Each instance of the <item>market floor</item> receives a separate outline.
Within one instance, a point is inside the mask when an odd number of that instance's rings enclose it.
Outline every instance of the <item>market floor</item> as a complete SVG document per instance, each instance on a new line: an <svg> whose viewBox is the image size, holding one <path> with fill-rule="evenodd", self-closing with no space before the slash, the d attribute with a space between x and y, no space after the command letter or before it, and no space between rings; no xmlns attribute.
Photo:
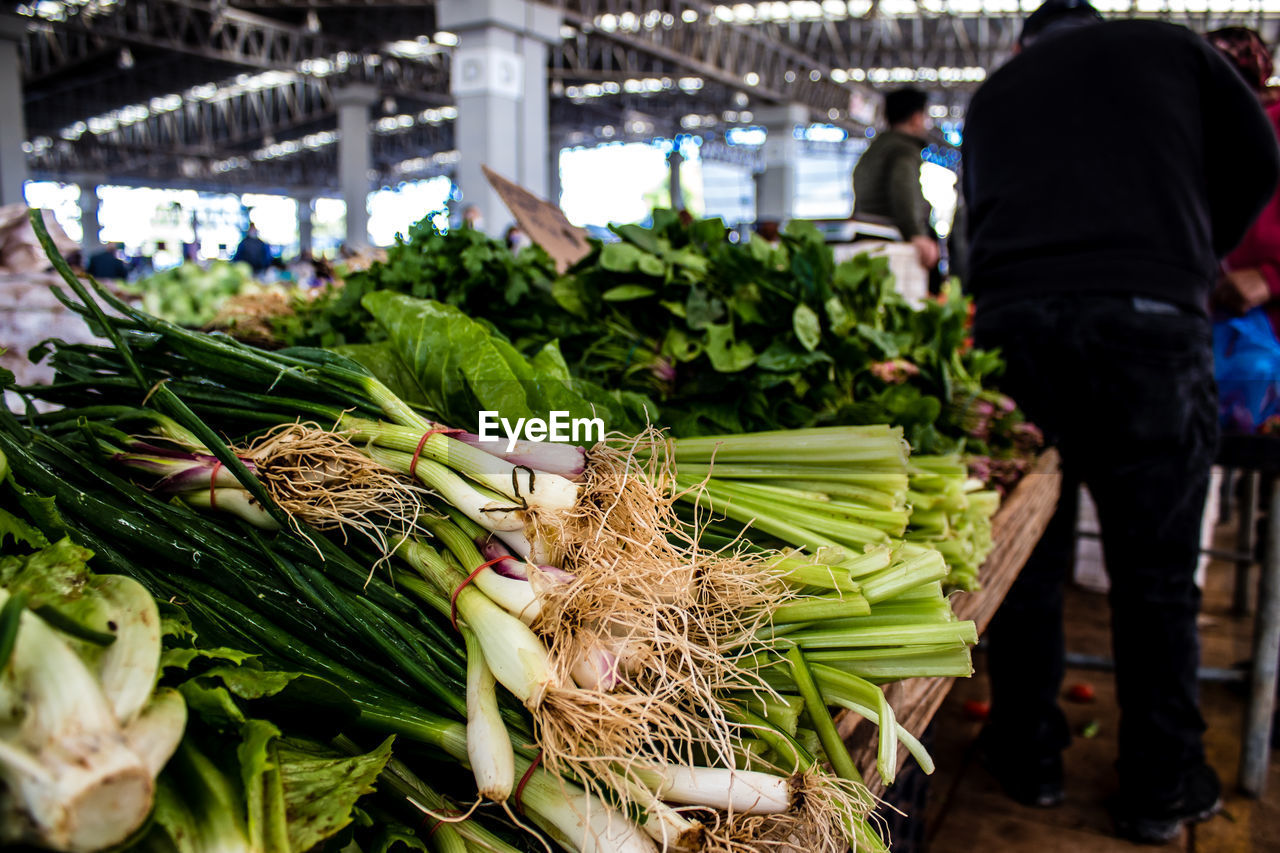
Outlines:
<svg viewBox="0 0 1280 853"><path fill-rule="evenodd" d="M979 763L972 745L981 724L965 719L964 701L988 697L984 655L975 653L975 678L958 682L935 719L933 752L939 769L930 781L924 831L928 853L958 853L978 850L1049 853L1151 850L1113 838L1103 801L1117 788L1114 767L1118 713L1112 676L1106 672L1069 669L1065 685L1087 682L1096 688L1096 701L1086 704L1062 703L1077 737L1066 753L1066 802L1060 808L1044 810L1021 807L1003 795L994 779ZM1259 802L1242 796L1235 786L1244 702L1242 688L1216 683L1202 685L1202 706L1209 728L1205 739L1209 759L1223 779L1227 794L1224 812L1211 821L1195 827L1165 848L1203 853L1235 853L1239 851L1280 851L1280 750L1272 760L1267 795ZM1250 620L1232 618L1229 613L1232 567L1216 561L1208 569L1202 622L1203 666L1228 668L1249 657ZM1067 598L1067 648L1074 653L1111 656L1105 596L1072 587ZM1228 530L1219 530L1220 541L1229 548ZM1087 728L1097 728L1092 738L1078 736Z"/></svg>

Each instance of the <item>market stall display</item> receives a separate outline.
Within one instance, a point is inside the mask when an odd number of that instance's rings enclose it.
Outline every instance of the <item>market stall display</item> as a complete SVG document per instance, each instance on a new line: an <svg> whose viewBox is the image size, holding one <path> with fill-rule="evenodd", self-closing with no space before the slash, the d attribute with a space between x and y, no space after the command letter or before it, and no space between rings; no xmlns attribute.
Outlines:
<svg viewBox="0 0 1280 853"><path fill-rule="evenodd" d="M551 346L531 360L449 306L390 293L365 298L424 408L418 409L356 362L334 352L302 348L268 352L157 319L79 281L60 262L77 311L107 331L111 347L52 343L44 352L58 372L53 384L18 389L65 408L0 423L0 446L22 488L52 497L63 529L112 571L128 575L187 614L199 638L256 652L267 669L303 673L344 693L356 713L328 750L387 734L433 747L442 759L470 767L476 788L492 802L513 801L554 840L575 849L733 849L786 836L819 850L878 848L863 784L839 740L830 708L848 708L878 723L878 772L892 779L900 743L927 767L930 759L896 718L878 685L924 673L968 674L974 625L956 619L939 583L948 570L939 551L905 540L902 506L849 523L845 541L810 541L780 552L742 525L707 534L694 498L692 519L674 509L689 490L680 466L713 463L713 446L752 463L778 438L751 434L667 443L653 432L594 444L590 451L527 442L494 449L444 422L474 428L479 404L510 412L588 412L594 399L627 416L625 397L571 377ZM900 502L909 482L908 451L898 427L828 427L789 435L817 461L869 482L887 473ZM378 746L370 772L384 766L377 803L391 793L391 807L446 808L392 769ZM451 785L458 804L476 795Z"/></svg>

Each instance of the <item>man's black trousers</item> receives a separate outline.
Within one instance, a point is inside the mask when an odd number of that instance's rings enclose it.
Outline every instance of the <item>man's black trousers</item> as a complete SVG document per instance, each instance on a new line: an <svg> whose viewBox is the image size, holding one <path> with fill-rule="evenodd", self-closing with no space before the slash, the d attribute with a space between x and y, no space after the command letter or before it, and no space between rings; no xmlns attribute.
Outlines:
<svg viewBox="0 0 1280 853"><path fill-rule="evenodd" d="M1158 800L1175 794L1184 770L1204 760L1197 687L1199 590L1194 581L1206 489L1218 438L1210 321L1167 304L1129 297L1080 295L1046 297L977 307L974 336L979 347L1000 347L1008 365L1000 385L1061 450L1065 476L1060 509L988 629L992 690L991 743L1013 755L1046 756L1067 746L1070 736L1058 699L1063 673L1063 586L1073 563L1076 483L1086 484L1097 507L1107 572L1117 687L1122 716L1117 767L1125 794Z"/></svg>

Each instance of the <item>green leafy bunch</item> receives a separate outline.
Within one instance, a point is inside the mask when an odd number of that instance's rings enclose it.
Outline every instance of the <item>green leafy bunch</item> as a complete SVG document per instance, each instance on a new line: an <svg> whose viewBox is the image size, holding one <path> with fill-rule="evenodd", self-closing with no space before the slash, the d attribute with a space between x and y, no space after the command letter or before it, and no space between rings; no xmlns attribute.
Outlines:
<svg viewBox="0 0 1280 853"><path fill-rule="evenodd" d="M384 330L362 306L364 295L377 291L399 293L422 299L433 299L459 308L473 318L509 314L508 324L515 332L523 325L534 331L541 329L548 308L555 308L549 294L556 267L540 247L530 247L515 255L502 243L469 226L443 232L434 225L432 215L416 223L387 250L386 260L347 275L343 286L331 288L317 299L298 302L293 313L273 320L274 336L285 345L334 346L351 343L367 343L385 339Z"/></svg>

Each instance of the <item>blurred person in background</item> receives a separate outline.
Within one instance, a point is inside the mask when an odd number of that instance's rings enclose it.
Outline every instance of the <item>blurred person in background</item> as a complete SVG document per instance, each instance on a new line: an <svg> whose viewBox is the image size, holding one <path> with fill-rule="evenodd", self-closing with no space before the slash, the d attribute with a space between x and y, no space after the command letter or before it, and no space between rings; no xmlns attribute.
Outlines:
<svg viewBox="0 0 1280 853"><path fill-rule="evenodd" d="M1273 330L1280 329L1280 192L1272 198L1239 245L1225 259L1223 273L1213 294L1214 307L1239 315L1261 306L1266 308ZM1257 31L1242 27L1228 27L1209 33L1205 38L1229 60L1259 98L1276 132L1280 135L1280 92L1267 84L1274 72L1272 54Z"/></svg>
<svg viewBox="0 0 1280 853"><path fill-rule="evenodd" d="M114 242L106 245L99 251L90 256L86 268L87 273L97 279L125 280L129 273L129 266L121 256L124 247L122 243Z"/></svg>
<svg viewBox="0 0 1280 853"><path fill-rule="evenodd" d="M896 226L903 240L914 245L920 265L930 271L931 291L936 292L938 282L934 281L940 257L940 246L930 221L932 208L924 196L921 181L922 151L928 144L927 94L916 88L903 88L886 93L884 100L884 114L888 129L876 135L856 164L853 174L854 198L854 217L881 221Z"/></svg>
<svg viewBox="0 0 1280 853"><path fill-rule="evenodd" d="M1195 583L1202 513L1217 440L1217 405L1207 304L1223 257L1240 241L1280 180L1280 155L1270 123L1240 75L1201 36L1169 23L1138 20L1105 21L1085 0L1049 0L1026 19L1015 57L989 77L968 106L965 131L964 189L970 221L969 287L976 304L974 333L977 346L1001 349L1008 364L1001 385L1062 452L1064 491L1056 514L988 629L991 719L980 740L985 761L1009 795L1023 803L1050 807L1063 801L1062 751L1071 739L1058 699L1064 668L1063 587L1073 559L1077 483L1087 484L1097 508L1106 565L1119 706L1119 793L1109 804L1118 834L1147 844L1169 841L1189 822L1206 819L1221 808L1221 782L1205 760L1197 686L1199 590Z"/></svg>
<svg viewBox="0 0 1280 853"><path fill-rule="evenodd" d="M275 258L269 246L258 235L258 230L255 224L250 222L244 237L238 246L232 258L232 262L244 262L250 266L255 276L262 274L272 267Z"/></svg>

